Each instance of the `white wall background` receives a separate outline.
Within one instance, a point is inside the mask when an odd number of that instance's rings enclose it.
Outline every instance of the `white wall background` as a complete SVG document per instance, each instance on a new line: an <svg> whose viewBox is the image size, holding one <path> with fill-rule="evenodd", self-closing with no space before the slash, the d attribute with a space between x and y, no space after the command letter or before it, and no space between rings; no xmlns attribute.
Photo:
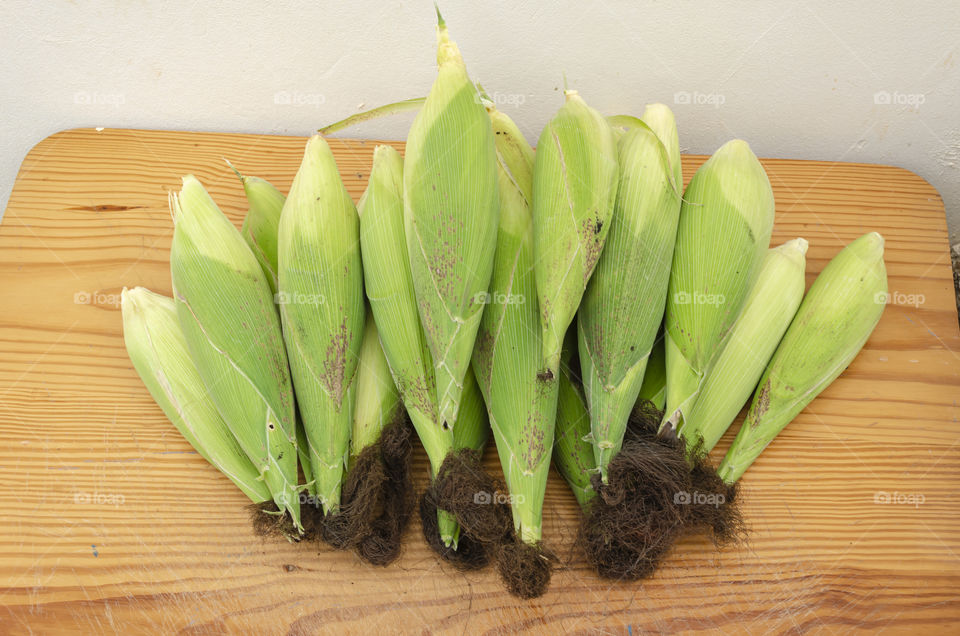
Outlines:
<svg viewBox="0 0 960 636"><path fill-rule="evenodd" d="M748 140L759 156L894 164L917 172L937 187L945 200L953 242L960 241L960 7L957 1L888 3L875 1L727 2L544 1L540 2L441 0L441 9L474 77L495 94L531 141L561 102L562 74L590 103L607 114L640 113L645 103L662 100L676 110L684 151L709 153L734 135ZM356 110L427 93L434 75L434 11L431 1L357 0L347 3L239 2L119 0L96 2L5 0L0 8L0 200L3 209L24 154L40 139L63 128L91 126L306 134ZM403 139L411 118L397 117L351 130L348 135ZM292 104L277 103L277 92L288 91Z"/></svg>

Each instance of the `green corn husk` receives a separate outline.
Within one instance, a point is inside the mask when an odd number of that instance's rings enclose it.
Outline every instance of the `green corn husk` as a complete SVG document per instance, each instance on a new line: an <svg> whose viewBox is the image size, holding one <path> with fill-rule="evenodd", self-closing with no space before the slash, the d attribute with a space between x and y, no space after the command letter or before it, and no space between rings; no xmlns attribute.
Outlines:
<svg viewBox="0 0 960 636"><path fill-rule="evenodd" d="M121 295L124 341L130 359L151 395L180 433L202 457L232 481L254 503L269 501L272 497L258 471L238 444L210 398L191 358L178 319L174 300L140 287L129 290L124 288Z"/></svg>
<svg viewBox="0 0 960 636"><path fill-rule="evenodd" d="M263 270L274 294L277 292L278 253L278 228L282 210L286 197L269 182L261 178L242 175L228 160L228 164L242 182L249 207L241 228L241 233Z"/></svg>
<svg viewBox="0 0 960 636"><path fill-rule="evenodd" d="M226 162L242 182L249 207L241 228L241 233L262 268L277 302L278 248L278 232L282 208L286 198L278 189L265 179L243 175L230 161ZM297 416L296 423L297 445L298 456L306 481L305 489L309 495L316 496L315 485L309 460L309 449L306 436L301 419Z"/></svg>
<svg viewBox="0 0 960 636"><path fill-rule="evenodd" d="M694 175L685 192L680 216L667 299L665 351L667 377L664 427L678 428L695 400L699 386L722 339L739 314L753 283L769 244L774 214L774 198L766 173L746 142L734 139L721 147Z"/></svg>
<svg viewBox="0 0 960 636"><path fill-rule="evenodd" d="M661 411L665 408L665 402L666 380L665 355L662 331L659 331L648 360L637 402L633 410L647 409L649 404Z"/></svg>
<svg viewBox="0 0 960 636"><path fill-rule="evenodd" d="M849 365L864 345L878 323L884 309L887 291L887 279L883 256L884 239L877 232L871 232L850 243L826 266L813 283L761 378L745 421L717 472L728 485L736 482L775 436Z"/></svg>
<svg viewBox="0 0 960 636"><path fill-rule="evenodd" d="M554 432L558 383L538 376L542 355L533 260L531 202L534 153L512 120L489 103L487 109L494 129L497 149L500 207L500 221L493 276L473 355L473 368L483 395L511 501L515 533L525 544L536 545L542 540L542 511Z"/></svg>
<svg viewBox="0 0 960 636"><path fill-rule="evenodd" d="M297 478L297 452L293 394L279 318L267 280L259 264L239 232L222 213L196 177L186 176L180 194L170 196L175 226L170 258L172 279L178 318L193 361L213 401L237 441L262 476L278 509L289 513L294 528L301 531Z"/></svg>
<svg viewBox="0 0 960 636"><path fill-rule="evenodd" d="M616 133L618 141L627 132L636 128L648 128L654 132L663 144L668 156L673 176L673 181L678 191L682 188L682 170L678 132L674 116L667 106L660 104L648 105L642 119L626 115L608 116L607 120Z"/></svg>
<svg viewBox="0 0 960 636"><path fill-rule="evenodd" d="M567 91L565 104L543 130L538 142L533 177L533 223L535 271L543 342L543 372L557 376L563 338L573 318L604 245L617 191L618 163L616 138L612 128L598 112L588 106L575 91Z"/></svg>
<svg viewBox="0 0 960 636"><path fill-rule="evenodd" d="M755 388L759 379L800 305L805 287L805 256L808 245L806 240L797 238L767 252L756 281L739 316L722 344L720 352L705 379L693 408L685 419L680 433L687 441L687 451L693 450L700 443L699 450L705 454L712 449L732 423Z"/></svg>
<svg viewBox="0 0 960 636"><path fill-rule="evenodd" d="M381 145L375 148L367 189L358 203L362 258L367 295L375 318L384 352L403 402L436 470L452 447L452 432L441 427L438 422L433 366L428 346L420 322L404 236L402 187L404 166L402 156L391 146Z"/></svg>
<svg viewBox="0 0 960 636"><path fill-rule="evenodd" d="M405 238L402 195L404 162L399 153L391 146L377 146L367 188L359 202L362 261L367 293L380 336L381 343L398 391L413 425L427 453L431 467L431 480L436 477L444 460L455 447L455 436L461 430L445 428L439 419L433 363L419 316ZM455 545L460 532L451 514L440 511L437 518L444 545ZM472 429L463 431L469 437Z"/></svg>
<svg viewBox="0 0 960 636"><path fill-rule="evenodd" d="M558 406L556 417L556 432L553 453L553 460L560 474L567 482L582 509L586 509L597 493L591 485L591 476L597 472L593 446L590 441L591 437L590 419L585 399L568 365L562 363L560 376Z"/></svg>
<svg viewBox="0 0 960 636"><path fill-rule="evenodd" d="M412 125L406 147L403 196L406 239L420 317L433 360L440 421L450 428L455 425L465 375L469 365L484 305L477 298L488 290L496 246L498 215L496 152L490 121L469 78L461 56L438 12L438 77Z"/></svg>
<svg viewBox="0 0 960 636"><path fill-rule="evenodd" d="M474 373L471 367L465 376L461 407L461 412L458 416L458 423L454 430L454 450L467 449L482 453L488 442L491 428L489 424L488 415L480 388Z"/></svg>
<svg viewBox="0 0 960 636"><path fill-rule="evenodd" d="M619 188L605 247L584 295L577 315L581 372L591 418L595 459L603 481L607 483L607 468L611 460L620 450L630 414L637 400L648 359L662 321L681 203L670 154L653 129L645 124L625 132L619 143ZM675 145L674 157L679 161L679 147L673 115L666 106L655 104L648 107L643 120L655 124L666 140Z"/></svg>
<svg viewBox="0 0 960 636"><path fill-rule="evenodd" d="M325 515L339 511L341 484L348 457L350 436L353 424L357 366L364 326L365 306L359 240L359 220L355 207L340 178L333 155L323 138L315 134L307 143L304 157L284 206L279 227L278 244L279 254L278 301L299 409L310 450L310 460L317 496Z"/></svg>
<svg viewBox="0 0 960 636"><path fill-rule="evenodd" d="M671 110L664 104L655 103L647 106L641 120L645 126L654 132L662 144L667 156L667 162L670 168L672 183L677 193L681 193L683 187L682 166L679 142L679 133L675 118Z"/></svg>
<svg viewBox="0 0 960 636"><path fill-rule="evenodd" d="M635 128L645 126L639 117L628 115L616 115L605 117L613 130L615 135L618 140L627 132Z"/></svg>
<svg viewBox="0 0 960 636"><path fill-rule="evenodd" d="M400 414L402 406L385 356L382 349L372 312L367 312L359 359L356 383L356 401L350 447L351 460L355 459L364 449L378 442L385 427L394 422Z"/></svg>
<svg viewBox="0 0 960 636"><path fill-rule="evenodd" d="M310 461L309 445L303 425L302 419L298 415L296 419L296 433L298 457L300 467L304 475L305 480L304 491L315 500L317 495L316 486ZM301 494L301 503L303 503L303 497Z"/></svg>

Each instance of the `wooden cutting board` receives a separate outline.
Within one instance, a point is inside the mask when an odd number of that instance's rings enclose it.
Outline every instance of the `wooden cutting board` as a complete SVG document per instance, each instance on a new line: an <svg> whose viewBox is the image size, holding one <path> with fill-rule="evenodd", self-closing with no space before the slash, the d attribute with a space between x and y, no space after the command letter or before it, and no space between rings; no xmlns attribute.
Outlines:
<svg viewBox="0 0 960 636"><path fill-rule="evenodd" d="M40 142L25 158L0 229L0 624L0 633L140 633L148 631L195 633L495 633L511 631L631 634L654 631L845 632L853 628L890 633L960 629L960 422L960 346L942 201L928 182L905 170L883 166L805 161L764 160L778 201L774 243L802 235L809 240L808 284L842 246L871 229L884 234L892 300L873 336L855 362L779 436L743 479L743 501L751 532L748 545L717 552L705 539L685 539L654 578L632 585L601 580L591 573L574 544L578 513L572 496L558 476L550 475L543 535L562 560L547 596L530 602L509 597L491 570L463 574L442 563L424 546L418 523L409 529L400 561L384 569L363 564L352 554L255 538L250 531L242 494L190 449L152 401L125 354L118 301L122 287L140 285L170 295L168 259L172 230L166 195L186 172L196 174L238 226L246 208L239 182L222 159L228 158L245 173L267 178L286 192L300 161L304 138L251 135L84 129L60 132ZM347 187L356 199L364 189L375 141L331 141ZM684 173L688 180L705 157L685 156ZM492 447L484 458L491 470L500 472ZM419 451L415 468L422 480L427 464Z"/></svg>

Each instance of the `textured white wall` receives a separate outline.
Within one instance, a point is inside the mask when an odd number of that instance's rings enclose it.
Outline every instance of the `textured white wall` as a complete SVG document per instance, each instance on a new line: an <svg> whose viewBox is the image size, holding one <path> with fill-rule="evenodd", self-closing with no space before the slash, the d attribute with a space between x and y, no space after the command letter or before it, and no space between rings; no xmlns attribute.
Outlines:
<svg viewBox="0 0 960 636"><path fill-rule="evenodd" d="M748 140L758 155L891 164L914 170L938 188L946 203L953 242L960 240L960 3L955 1L907 3L813 1L732 3L504 1L489 2L443 0L440 5L473 75L493 94L531 140L561 102L562 75L594 106L606 113L640 113L645 102L663 101L676 110L684 151L709 153L734 135ZM366 107L426 93L434 75L434 18L432 2L359 0L347 3L240 2L118 0L101 2L6 0L0 7L0 202L4 208L19 165L31 145L65 127L91 126L303 134ZM399 117L355 128L349 135L404 138L411 118ZM291 104L277 98L285 90Z"/></svg>

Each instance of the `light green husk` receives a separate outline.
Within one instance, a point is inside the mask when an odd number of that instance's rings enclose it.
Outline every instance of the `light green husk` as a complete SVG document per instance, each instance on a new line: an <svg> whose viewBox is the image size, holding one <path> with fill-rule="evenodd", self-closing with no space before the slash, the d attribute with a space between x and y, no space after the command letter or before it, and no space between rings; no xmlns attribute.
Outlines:
<svg viewBox="0 0 960 636"><path fill-rule="evenodd" d="M736 482L775 436L849 365L866 342L879 320L885 307L887 292L887 279L883 256L884 239L877 232L871 232L850 243L828 264L813 283L763 374L744 423L717 471L727 484Z"/></svg>
<svg viewBox="0 0 960 636"><path fill-rule="evenodd" d="M232 481L254 504L271 500L270 492L257 470L238 444L210 398L191 358L178 320L174 300L140 287L129 290L124 288L121 295L124 341L130 359L151 395L180 433L201 456Z"/></svg>
<svg viewBox="0 0 960 636"><path fill-rule="evenodd" d="M357 372L356 387L356 401L353 426L350 444L350 455L353 460L366 448L378 442L385 427L397 420L402 406L387 361L382 349L372 312L367 312Z"/></svg>
<svg viewBox="0 0 960 636"><path fill-rule="evenodd" d="M756 281L739 316L721 345L721 349L705 379L693 408L685 418L680 433L688 441L687 450L695 449L700 440L699 451L709 453L732 423L754 390L761 375L799 307L805 288L805 254L807 250L807 240L797 238L767 252Z"/></svg>
<svg viewBox="0 0 960 636"><path fill-rule="evenodd" d="M735 139L721 147L694 175L685 191L676 241L667 300L665 346L667 379L664 427L678 428L685 414L692 408L701 382L724 336L739 314L753 283L769 244L774 214L773 193L763 167L745 142Z"/></svg>
<svg viewBox="0 0 960 636"><path fill-rule="evenodd" d="M534 153L512 120L488 102L487 108L496 138L500 204L500 218L495 265L473 355L473 368L483 395L511 501L515 531L522 541L535 546L542 539L542 511L554 433L558 380L538 377L542 354L533 259L531 202Z"/></svg>
<svg viewBox="0 0 960 636"><path fill-rule="evenodd" d="M461 425L454 430L443 426L438 413L433 362L419 316L405 238L402 195L404 162L399 153L391 146L376 146L367 188L359 202L361 247L366 289L372 312L376 321L381 343L398 391L414 427L427 453L431 466L431 477L435 478L445 458L455 447L455 434L462 432L469 438L476 431L461 418ZM442 511L438 516L442 538L447 546L454 544L460 533L451 515Z"/></svg>
<svg viewBox="0 0 960 636"><path fill-rule="evenodd" d="M593 446L590 441L591 437L590 419L585 400L580 389L572 376L572 371L567 364L561 364L558 405L556 417L556 432L553 453L553 460L560 474L567 482L574 494L581 508L585 509L596 495L591 483L591 476L597 472Z"/></svg>
<svg viewBox="0 0 960 636"><path fill-rule="evenodd" d="M668 107L662 104L648 105L642 118L625 115L608 116L607 119L617 136L618 141L627 132L636 128L650 128L662 142L668 155L673 177L673 181L679 191L682 187L682 169L678 133L675 119Z"/></svg>
<svg viewBox="0 0 960 636"><path fill-rule="evenodd" d="M629 416L637 400L648 359L662 321L681 203L670 155L679 160L679 149L674 118L667 106L655 104L647 107L643 124L627 131L619 141L619 188L606 242L577 314L581 373L591 417L595 459L603 481L607 482L607 466L621 448ZM648 120L663 132L664 141L649 127ZM664 140L674 145L676 152L668 152Z"/></svg>
<svg viewBox="0 0 960 636"><path fill-rule="evenodd" d="M665 363L665 356L662 331L660 331L651 350L635 409L639 408L646 409L647 404L651 404L656 408L662 411L665 405L666 376Z"/></svg>
<svg viewBox="0 0 960 636"><path fill-rule="evenodd" d="M278 242L279 222L286 197L271 183L262 178L243 175L230 161L226 162L242 182L249 207L241 228L241 233L262 268L277 302ZM306 480L306 489L309 495L317 496L309 459L309 448L301 419L297 417L296 425L298 457Z"/></svg>
<svg viewBox="0 0 960 636"><path fill-rule="evenodd" d="M454 428L463 387L484 305L477 300L487 291L495 255L498 219L497 172L493 130L455 43L450 40L446 27L438 12L438 76L409 133L406 148L403 191L405 231L419 313L433 361L440 421Z"/></svg>
<svg viewBox="0 0 960 636"><path fill-rule="evenodd" d="M256 258L260 264L274 293L277 291L278 253L278 228L285 197L279 190L266 180L257 177L245 176L228 161L227 162L241 180L249 206L241 228L241 233Z"/></svg>
<svg viewBox="0 0 960 636"><path fill-rule="evenodd" d="M297 479L297 454L293 394L280 323L269 284L259 264L239 232L222 213L196 178L186 176L180 194L170 196L175 225L170 258L173 287L178 319L194 363L213 401L237 441L262 476L279 510L289 513L294 527L301 529Z"/></svg>
<svg viewBox="0 0 960 636"><path fill-rule="evenodd" d="M317 493L310 458L309 445L303 425L302 419L298 416L296 419L296 435L299 464L304 476L306 482L304 488L307 494L313 497L315 502Z"/></svg>
<svg viewBox="0 0 960 636"><path fill-rule="evenodd" d="M490 429L488 415L480 388L472 368L467 373L465 377L461 408L461 412L458 416L458 423L454 430L454 450L468 449L482 453L489 439Z"/></svg>
<svg viewBox="0 0 960 636"><path fill-rule="evenodd" d="M359 221L355 207L340 178L333 155L324 139L316 134L307 143L304 157L283 208L279 229L278 246L279 252L278 301L299 410L309 446L311 464L317 496L325 515L339 511L341 482L348 458L350 434L353 424L357 366L364 326L365 307L359 241Z"/></svg>
<svg viewBox="0 0 960 636"><path fill-rule="evenodd" d="M565 103L544 129L538 141L533 178L533 224L535 269L544 354L541 371L557 376L563 337L573 318L601 252L609 229L617 190L618 168L617 144L614 132L603 116L586 104L576 91L567 90Z"/></svg>
<svg viewBox="0 0 960 636"><path fill-rule="evenodd" d="M640 118L629 115L616 115L612 116L607 116L606 118L618 140L622 137L622 135L630 130L644 125Z"/></svg>

